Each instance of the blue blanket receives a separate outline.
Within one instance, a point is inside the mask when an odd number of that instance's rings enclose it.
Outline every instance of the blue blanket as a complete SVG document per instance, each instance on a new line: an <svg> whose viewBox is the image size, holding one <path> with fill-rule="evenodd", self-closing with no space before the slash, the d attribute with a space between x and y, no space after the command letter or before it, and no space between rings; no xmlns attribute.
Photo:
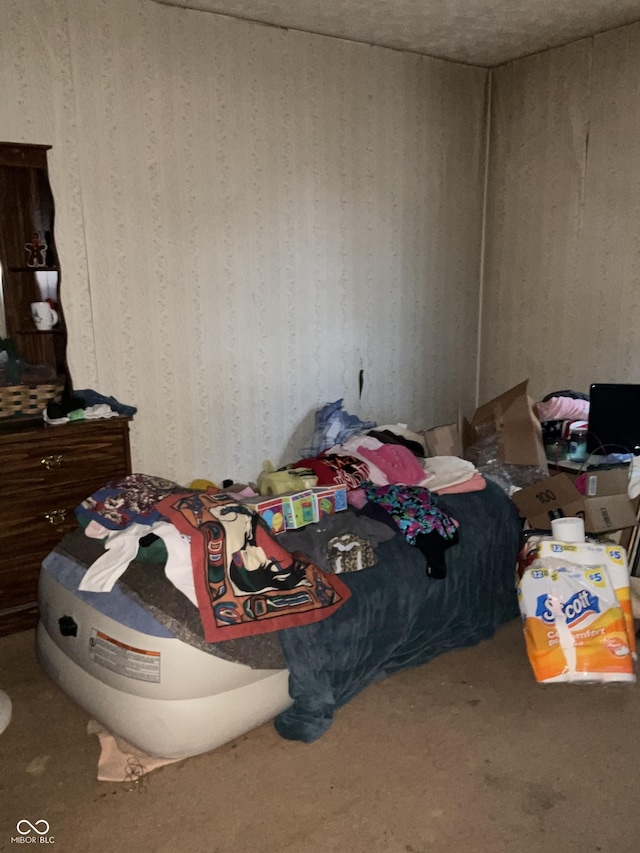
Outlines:
<svg viewBox="0 0 640 853"><path fill-rule="evenodd" d="M330 726L335 711L372 683L402 669L423 664L445 651L473 645L492 636L499 625L518 616L515 586L515 570L521 527L515 506L499 486L489 481L484 491L451 495L439 499L439 505L459 521L459 542L446 551L447 574L445 580L426 578L424 556L399 535L377 547L378 564L365 570L342 576L353 595L332 617L318 623L280 631L279 638L290 675L289 690L294 704L275 719L276 730L287 739L315 742Z"/></svg>

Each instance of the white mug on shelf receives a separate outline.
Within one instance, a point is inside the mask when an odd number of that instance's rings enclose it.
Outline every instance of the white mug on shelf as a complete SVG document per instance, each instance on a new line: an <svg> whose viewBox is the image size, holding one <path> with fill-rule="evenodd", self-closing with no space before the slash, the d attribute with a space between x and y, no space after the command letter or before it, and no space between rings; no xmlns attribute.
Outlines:
<svg viewBox="0 0 640 853"><path fill-rule="evenodd" d="M47 301L31 302L31 311L34 322L38 330L43 331L50 331L58 321L58 314Z"/></svg>

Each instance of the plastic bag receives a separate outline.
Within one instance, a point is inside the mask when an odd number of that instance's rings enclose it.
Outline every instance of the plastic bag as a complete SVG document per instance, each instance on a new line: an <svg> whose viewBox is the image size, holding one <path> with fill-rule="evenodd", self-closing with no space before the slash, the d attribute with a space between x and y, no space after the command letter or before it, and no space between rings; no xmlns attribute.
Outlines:
<svg viewBox="0 0 640 853"><path fill-rule="evenodd" d="M465 458L473 463L480 473L500 486L510 496L516 488L524 488L548 477L548 472L537 466L521 465L505 463L500 460L497 430L494 422L487 422L476 427L476 440L465 450Z"/></svg>
<svg viewBox="0 0 640 853"><path fill-rule="evenodd" d="M263 469L258 478L257 487L259 495L279 495L288 493L304 491L317 485L318 479L311 469L301 468L283 468L276 470L271 462L267 460L263 464Z"/></svg>

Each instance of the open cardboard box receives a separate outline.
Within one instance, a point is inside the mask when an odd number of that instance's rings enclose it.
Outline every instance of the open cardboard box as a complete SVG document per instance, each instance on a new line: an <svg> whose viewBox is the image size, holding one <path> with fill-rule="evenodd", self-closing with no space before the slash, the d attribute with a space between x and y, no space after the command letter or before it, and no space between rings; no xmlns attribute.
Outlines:
<svg viewBox="0 0 640 853"><path fill-rule="evenodd" d="M500 461L506 464L534 466L548 473L548 465L542 435L541 425L534 409L534 403L527 393L528 380L526 380L479 407L470 422L464 421L463 443L465 448L474 443L482 432L482 426L493 424L496 428Z"/></svg>
<svg viewBox="0 0 640 853"><path fill-rule="evenodd" d="M584 519L586 532L596 534L608 532L634 526L637 520L634 507L628 496L628 467L590 471L586 475L586 492L584 496L576 489L568 474L561 473L514 492L511 498L533 529L551 530L551 519L561 517L580 517Z"/></svg>
<svg viewBox="0 0 640 853"><path fill-rule="evenodd" d="M425 431L425 437L431 455L448 455L461 456L464 450L476 442L481 435L485 426L494 426L497 437L499 458L502 463L537 467L547 474L548 466L543 442L541 425L535 413L533 400L527 394L528 379L479 407L470 422L465 418L461 427L455 424L444 425Z"/></svg>

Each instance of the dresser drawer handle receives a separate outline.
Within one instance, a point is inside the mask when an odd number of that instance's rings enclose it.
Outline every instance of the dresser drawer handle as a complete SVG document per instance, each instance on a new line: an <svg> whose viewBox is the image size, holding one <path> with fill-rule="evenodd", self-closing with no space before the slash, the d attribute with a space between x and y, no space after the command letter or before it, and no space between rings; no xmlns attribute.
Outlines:
<svg viewBox="0 0 640 853"><path fill-rule="evenodd" d="M66 519L67 509L60 509L58 510L54 510L50 512L45 514L45 518L54 526L58 526L64 523Z"/></svg>
<svg viewBox="0 0 640 853"><path fill-rule="evenodd" d="M44 457L40 460L41 464L48 470L61 467L63 462L63 454L53 454Z"/></svg>

